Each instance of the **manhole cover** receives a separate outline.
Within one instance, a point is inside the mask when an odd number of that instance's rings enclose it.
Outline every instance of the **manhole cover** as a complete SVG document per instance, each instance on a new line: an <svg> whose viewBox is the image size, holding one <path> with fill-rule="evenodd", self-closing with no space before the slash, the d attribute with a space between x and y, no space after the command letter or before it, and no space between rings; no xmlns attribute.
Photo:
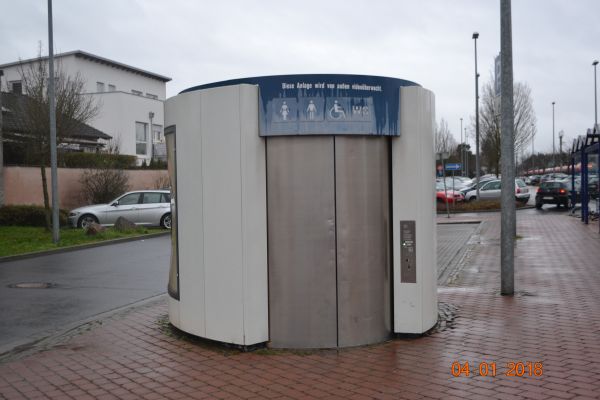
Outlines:
<svg viewBox="0 0 600 400"><path fill-rule="evenodd" d="M33 289L42 289L51 288L56 286L56 284L45 282L24 282L22 283L9 284L8 287L10 288L14 288Z"/></svg>

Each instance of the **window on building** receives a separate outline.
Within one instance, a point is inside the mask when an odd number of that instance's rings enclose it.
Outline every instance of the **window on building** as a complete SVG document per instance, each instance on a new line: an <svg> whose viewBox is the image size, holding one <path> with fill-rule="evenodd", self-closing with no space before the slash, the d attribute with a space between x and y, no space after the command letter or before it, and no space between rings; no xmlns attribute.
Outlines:
<svg viewBox="0 0 600 400"><path fill-rule="evenodd" d="M139 96L142 96L142 92L137 90L133 90L133 89L131 90L132 94Z"/></svg>
<svg viewBox="0 0 600 400"><path fill-rule="evenodd" d="M146 97L153 99L156 99L154 100L158 99L158 96L153 94L147 93L146 92Z"/></svg>
<svg viewBox="0 0 600 400"><path fill-rule="evenodd" d="M105 84L102 82L97 82L97 92L104 92L105 90Z"/></svg>
<svg viewBox="0 0 600 400"><path fill-rule="evenodd" d="M156 142L161 142L162 138L162 125L157 125L153 124L152 129L152 133L153 141Z"/></svg>
<svg viewBox="0 0 600 400"><path fill-rule="evenodd" d="M16 93L21 94L23 93L22 88L22 82L20 81L12 81L14 82L10 82L11 86L11 89L12 93Z"/></svg>
<svg viewBox="0 0 600 400"><path fill-rule="evenodd" d="M140 122L136 122L136 155L147 155L147 124Z"/></svg>
<svg viewBox="0 0 600 400"><path fill-rule="evenodd" d="M113 92L116 91L116 86L112 84L109 84L108 86L108 90L109 92Z"/></svg>

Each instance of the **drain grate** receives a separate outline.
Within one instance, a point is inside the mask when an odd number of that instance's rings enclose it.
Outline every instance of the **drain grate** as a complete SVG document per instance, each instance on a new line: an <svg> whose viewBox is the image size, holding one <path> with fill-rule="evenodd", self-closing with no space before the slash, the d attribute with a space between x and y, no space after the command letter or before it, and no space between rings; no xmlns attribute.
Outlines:
<svg viewBox="0 0 600 400"><path fill-rule="evenodd" d="M21 282L23 283L19 283L9 284L8 287L10 288L31 289L44 289L56 287L57 285L53 283L45 282Z"/></svg>

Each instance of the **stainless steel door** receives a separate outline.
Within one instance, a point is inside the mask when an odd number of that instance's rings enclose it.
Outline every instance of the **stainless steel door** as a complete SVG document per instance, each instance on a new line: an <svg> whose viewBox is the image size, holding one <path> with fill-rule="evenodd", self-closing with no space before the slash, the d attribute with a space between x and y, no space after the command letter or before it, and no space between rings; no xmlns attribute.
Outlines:
<svg viewBox="0 0 600 400"><path fill-rule="evenodd" d="M389 181L389 141L385 138L316 136L291 137L267 137L267 171L270 339L272 347L310 348L345 347L379 342L387 339L391 331L390 292Z"/></svg>
<svg viewBox="0 0 600 400"><path fill-rule="evenodd" d="M390 245L389 165L388 140L384 138L362 137L335 137L337 242L338 332L338 347L353 346L384 341L389 337L391 331L390 298Z"/></svg>
<svg viewBox="0 0 600 400"><path fill-rule="evenodd" d="M304 348L337 347L336 288L335 232L335 211L333 137L304 137L271 137L266 139L267 148L268 249L269 271L269 316L271 345L275 347Z"/></svg>

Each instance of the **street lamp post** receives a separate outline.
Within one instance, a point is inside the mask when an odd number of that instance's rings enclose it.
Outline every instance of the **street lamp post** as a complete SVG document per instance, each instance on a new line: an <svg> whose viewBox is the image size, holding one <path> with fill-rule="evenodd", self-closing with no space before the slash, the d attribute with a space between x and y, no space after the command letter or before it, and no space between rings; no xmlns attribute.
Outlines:
<svg viewBox="0 0 600 400"><path fill-rule="evenodd" d="M465 158L466 169L467 178L469 175L469 155L465 148ZM468 145L467 129L465 126L464 131L464 139L466 144Z"/></svg>
<svg viewBox="0 0 600 400"><path fill-rule="evenodd" d="M532 156L532 175L535 168L535 166L534 155L535 155L534 150L535 129L535 127L533 123L531 124L532 134Z"/></svg>
<svg viewBox="0 0 600 400"><path fill-rule="evenodd" d="M475 104L476 136L476 144L475 142L476 151L476 196L478 201L480 197L479 192L480 170L479 145L479 115L478 108L479 110L478 101L479 97L478 92L478 81L479 75L477 71L477 40L479 36L478 32L474 32L472 36L474 40L475 60Z"/></svg>
<svg viewBox="0 0 600 400"><path fill-rule="evenodd" d="M52 0L48 0L48 47L49 51L48 64L49 73L47 94L49 103L50 146L51 187L52 219L52 233L53 243L58 243L60 239L59 223L59 206L58 189L57 166L56 119L56 111L54 63L53 36L52 5Z"/></svg>
<svg viewBox="0 0 600 400"><path fill-rule="evenodd" d="M553 100L552 105L552 136L553 134L552 143L553 144L552 151L552 155L553 169L556 165L555 150L555 103Z"/></svg>
<svg viewBox="0 0 600 400"><path fill-rule="evenodd" d="M597 112L597 72L596 68L599 62L598 60L595 60L592 65L594 66L594 89L595 109L595 120L594 127L595 129L598 123Z"/></svg>
<svg viewBox="0 0 600 400"><path fill-rule="evenodd" d="M464 176L465 176L464 169L464 152L463 133L463 119L461 116L460 120L460 124L461 128L460 127L461 139L461 145L460 143L461 149L461 175Z"/></svg>
<svg viewBox="0 0 600 400"><path fill-rule="evenodd" d="M562 143L564 135L564 131L562 130L558 132L559 140L559 159L560 167L562 167L563 160L562 153Z"/></svg>
<svg viewBox="0 0 600 400"><path fill-rule="evenodd" d="M512 31L511 0L501 0L500 4L501 24L501 137L501 187L501 255L500 259L501 267L501 295L514 295L514 246L516 234L516 214L514 189L515 181L515 158L514 125L513 80Z"/></svg>

